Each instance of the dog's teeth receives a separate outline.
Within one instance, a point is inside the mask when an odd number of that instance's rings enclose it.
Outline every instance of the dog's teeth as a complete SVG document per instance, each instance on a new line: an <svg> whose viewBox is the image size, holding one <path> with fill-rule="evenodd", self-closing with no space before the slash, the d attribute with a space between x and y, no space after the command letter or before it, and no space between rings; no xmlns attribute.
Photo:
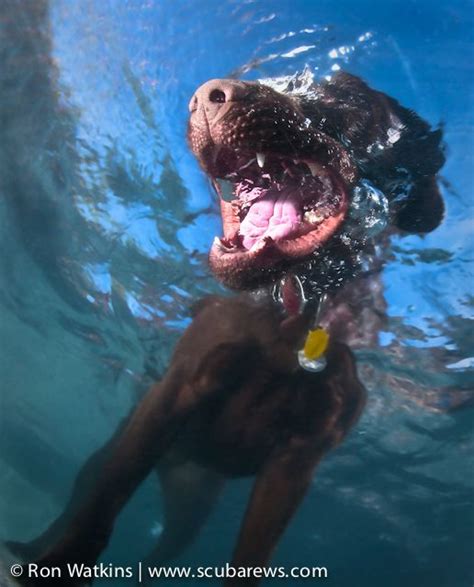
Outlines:
<svg viewBox="0 0 474 587"><path fill-rule="evenodd" d="M313 210L305 213L304 216L305 221L306 221L312 224L318 224L324 220L324 216L320 215Z"/></svg>
<svg viewBox="0 0 474 587"><path fill-rule="evenodd" d="M318 173L319 169L319 165L315 163L309 162L306 163L313 177L315 177Z"/></svg>
<svg viewBox="0 0 474 587"><path fill-rule="evenodd" d="M265 163L265 158L266 158L265 154L256 152L256 157L259 168L263 168Z"/></svg>
<svg viewBox="0 0 474 587"><path fill-rule="evenodd" d="M218 247L220 251L225 252L229 252L230 250L229 244L223 240L221 239L223 238L216 237L214 240L214 245Z"/></svg>
<svg viewBox="0 0 474 587"><path fill-rule="evenodd" d="M273 239L272 238L267 236L260 239L251 247L250 251L253 252L259 252L271 245L273 243Z"/></svg>
<svg viewBox="0 0 474 587"><path fill-rule="evenodd" d="M236 233L235 235L228 237L215 237L213 242L213 246L217 247L221 251L226 253L237 252L239 244L238 241L238 234Z"/></svg>

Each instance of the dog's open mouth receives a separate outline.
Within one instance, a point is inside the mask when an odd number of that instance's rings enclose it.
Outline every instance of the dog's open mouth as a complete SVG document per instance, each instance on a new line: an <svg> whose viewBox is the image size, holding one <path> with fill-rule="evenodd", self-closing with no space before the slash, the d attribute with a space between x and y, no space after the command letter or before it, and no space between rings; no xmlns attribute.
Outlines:
<svg viewBox="0 0 474 587"><path fill-rule="evenodd" d="M188 136L191 148L220 196L224 236L215 239L209 258L212 271L224 284L239 288L256 287L273 279L283 271L326 245L343 223L348 207L348 193L357 180L357 170L349 153L342 143L320 130L318 120L313 121L307 118L299 102L259 83L230 80L210 80L199 88L191 100Z"/></svg>
<svg viewBox="0 0 474 587"><path fill-rule="evenodd" d="M329 240L344 220L348 201L345 183L334 169L315 160L288 158L270 153L237 152L223 146L216 154L212 169L224 170L211 177L214 186L221 199L221 210L224 234L222 238L215 238L211 252L211 265L236 265L243 271L251 265L255 269L269 269L282 262L306 257Z"/></svg>

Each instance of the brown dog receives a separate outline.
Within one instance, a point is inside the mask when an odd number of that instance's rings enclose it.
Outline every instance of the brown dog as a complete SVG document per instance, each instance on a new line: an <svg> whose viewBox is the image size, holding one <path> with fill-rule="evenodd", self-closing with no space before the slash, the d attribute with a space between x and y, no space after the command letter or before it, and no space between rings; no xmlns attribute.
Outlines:
<svg viewBox="0 0 474 587"><path fill-rule="evenodd" d="M288 271L298 275L308 292L328 292L330 315L322 319L334 338L327 351L327 367L317 374L301 370L296 357L314 317L310 313L285 303L286 312L268 297L208 298L198 305L193 322L179 342L165 378L152 389L108 445L93 456L80 473L68 508L43 536L28 546L12 545L14 549L38 560L39 565L64 567L68 563L78 562L93 565L108 541L118 512L148 473L156 466L164 492L165 528L151 559L159 564L173 559L190 543L205 520L226 477L255 475L255 485L241 528L232 562L233 566L264 566L312 479L313 470L324 454L343 439L362 411L365 395L349 348L335 339L353 340L361 335L353 319L358 319L357 304L362 295L374 295L374 287L355 285L334 295L333 290L355 275L356 258L373 247L369 240L349 241L341 237L350 213L352 192L360 177L368 179L387 196L390 209L388 230L423 232L434 229L442 219L443 205L434 177L445 159L440 149L441 133L432 131L418 116L353 76L342 73L329 82L313 87L310 97L281 93L261 84L217 79L202 85L190 102L189 144L220 195L224 237L215 241L210 254L210 266L217 278L235 289L249 289L277 281ZM328 258L344 262L342 275L328 270ZM375 337L379 316L374 313L368 341ZM228 579L227 586L240 584L238 579ZM73 585L64 572L62 584ZM245 585L256 585L260 581L246 579Z"/></svg>
<svg viewBox="0 0 474 587"><path fill-rule="evenodd" d="M157 467L164 493L165 527L151 560L161 564L177 556L195 536L204 521L225 478L239 476L255 476L255 485L246 511L232 562L233 566L264 566L311 482L314 470L324 454L342 440L361 413L365 398L364 388L358 380L353 357L347 346L335 342L328 348L326 369L319 373L306 372L299 367L296 352L302 345L312 317L305 312L288 316L267 299L258 301L244 295L232 298L210 297L199 303L193 321L178 343L169 368L162 381L153 387L105 451L107 456L95 455L78 476L74 497L65 513L42 538L30 547L30 555L60 532L61 538L36 563L49 567L58 566L63 569L62 579L54 584L74 585L74 581L67 576L66 564L75 562L93 565L108 542L116 516L133 492L153 468ZM77 507L76 497L83 497L87 490L89 494L82 506ZM227 586L240 584L238 579L228 579ZM256 585L259 581L246 579L245 585ZM24 584L36 584L35 580L24 579Z"/></svg>

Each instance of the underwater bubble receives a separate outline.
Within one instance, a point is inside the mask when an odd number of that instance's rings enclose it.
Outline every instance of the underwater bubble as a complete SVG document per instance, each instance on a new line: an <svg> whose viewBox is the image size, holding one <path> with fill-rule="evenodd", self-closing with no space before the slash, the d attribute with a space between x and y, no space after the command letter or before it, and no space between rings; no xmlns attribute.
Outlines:
<svg viewBox="0 0 474 587"><path fill-rule="evenodd" d="M368 180L362 180L354 190L347 225L343 238L351 240L366 240L377 235L386 228L389 220L389 207L388 200L383 192L374 187Z"/></svg>

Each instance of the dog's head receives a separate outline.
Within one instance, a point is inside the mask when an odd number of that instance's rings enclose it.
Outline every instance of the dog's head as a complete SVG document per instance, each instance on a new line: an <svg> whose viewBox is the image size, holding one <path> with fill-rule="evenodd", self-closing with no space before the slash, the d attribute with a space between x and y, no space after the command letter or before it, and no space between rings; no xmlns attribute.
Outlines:
<svg viewBox="0 0 474 587"><path fill-rule="evenodd" d="M200 87L190 101L190 115L188 137L191 148L219 195L224 236L215 240L210 251L210 266L217 278L227 285L238 289L257 287L276 278L289 268L308 262L314 266L329 248L334 246L348 215L353 191L363 168L365 178L375 169L395 185L400 171L394 172L398 165L394 147L404 129L404 123L397 115L396 109L403 110L397 103L370 89L358 78L346 76L356 86L347 88L341 78L338 84L317 86L311 97L280 92L265 84L221 79L211 80ZM381 155L380 135L386 139L387 154ZM413 173L408 179L401 171L404 181L413 181ZM335 247L344 248L340 241Z"/></svg>

